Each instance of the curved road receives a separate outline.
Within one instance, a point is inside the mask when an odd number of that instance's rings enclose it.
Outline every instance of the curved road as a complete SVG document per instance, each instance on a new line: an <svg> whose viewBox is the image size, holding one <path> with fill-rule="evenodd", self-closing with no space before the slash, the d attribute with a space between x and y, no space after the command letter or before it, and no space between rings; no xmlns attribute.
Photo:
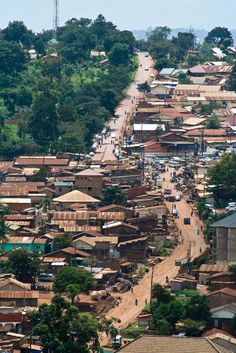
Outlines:
<svg viewBox="0 0 236 353"><path fill-rule="evenodd" d="M137 83L142 83L150 80L150 75L152 71L153 62L151 56L145 57L149 54L145 52L140 52L137 54L138 58L139 66L136 72L135 80L127 90L124 99L120 103L116 110L116 114L120 117L115 119L111 119L108 123L110 127L111 131L111 135L104 139L102 145L97 150L95 154L92 158L93 162L110 161L117 159L113 153L114 145L112 144L112 140L118 140L123 138L124 132L131 116L134 114L136 105L139 99L139 92L137 89ZM145 70L148 66L149 70Z"/></svg>

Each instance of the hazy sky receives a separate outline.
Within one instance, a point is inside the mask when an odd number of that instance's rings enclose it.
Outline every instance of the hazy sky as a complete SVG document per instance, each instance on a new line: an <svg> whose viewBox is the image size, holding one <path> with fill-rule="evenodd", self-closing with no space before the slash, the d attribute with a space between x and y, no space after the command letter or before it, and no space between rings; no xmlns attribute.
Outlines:
<svg viewBox="0 0 236 353"><path fill-rule="evenodd" d="M231 29L236 28L236 0L141 0L60 0L60 26L68 19L74 17L78 18L83 17L95 18L100 13L113 22L121 29L145 29L151 26L162 25L166 25L173 28L180 27L202 29L210 29L216 26L225 26ZM36 31L51 28L53 23L52 16L52 8L53 0L0 0L1 9L0 16L0 28L4 28L10 20L23 20L27 26Z"/></svg>

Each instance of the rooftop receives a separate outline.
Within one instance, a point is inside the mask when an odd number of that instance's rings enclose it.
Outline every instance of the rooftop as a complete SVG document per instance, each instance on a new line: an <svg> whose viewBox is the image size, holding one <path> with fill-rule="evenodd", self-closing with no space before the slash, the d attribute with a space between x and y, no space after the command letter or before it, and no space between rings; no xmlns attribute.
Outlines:
<svg viewBox="0 0 236 353"><path fill-rule="evenodd" d="M75 174L77 176L101 176L102 178L103 174L99 173L96 171L92 169L87 169L85 170L84 170Z"/></svg>
<svg viewBox="0 0 236 353"><path fill-rule="evenodd" d="M175 337L171 336L141 336L136 339L117 351L117 352L128 353L181 353L229 353L230 351L212 342L206 338Z"/></svg>
<svg viewBox="0 0 236 353"><path fill-rule="evenodd" d="M87 203L96 203L100 202L99 200L92 197L88 195L77 190L74 190L72 191L54 199L53 200L54 202L65 203Z"/></svg>
<svg viewBox="0 0 236 353"><path fill-rule="evenodd" d="M236 212L232 214L231 215L220 220L212 224L211 227L221 227L232 228L236 228Z"/></svg>

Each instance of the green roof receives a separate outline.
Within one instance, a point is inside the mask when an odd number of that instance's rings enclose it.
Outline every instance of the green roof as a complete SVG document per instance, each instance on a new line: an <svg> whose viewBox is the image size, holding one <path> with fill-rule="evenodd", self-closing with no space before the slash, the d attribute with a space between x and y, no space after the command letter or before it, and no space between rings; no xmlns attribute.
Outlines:
<svg viewBox="0 0 236 353"><path fill-rule="evenodd" d="M236 212L232 214L231 215L220 220L212 224L211 227L221 227L232 228L236 228Z"/></svg>

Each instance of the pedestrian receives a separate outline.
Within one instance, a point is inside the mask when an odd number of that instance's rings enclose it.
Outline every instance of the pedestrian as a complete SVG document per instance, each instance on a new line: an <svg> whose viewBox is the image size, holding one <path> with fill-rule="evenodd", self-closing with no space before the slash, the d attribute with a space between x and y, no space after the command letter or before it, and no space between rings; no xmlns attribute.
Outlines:
<svg viewBox="0 0 236 353"><path fill-rule="evenodd" d="M131 287L131 293L133 293L133 287Z"/></svg>
<svg viewBox="0 0 236 353"><path fill-rule="evenodd" d="M138 299L135 299L135 304L137 307L138 303Z"/></svg>
<svg viewBox="0 0 236 353"><path fill-rule="evenodd" d="M192 218L193 215L193 211L192 209L191 216Z"/></svg>

